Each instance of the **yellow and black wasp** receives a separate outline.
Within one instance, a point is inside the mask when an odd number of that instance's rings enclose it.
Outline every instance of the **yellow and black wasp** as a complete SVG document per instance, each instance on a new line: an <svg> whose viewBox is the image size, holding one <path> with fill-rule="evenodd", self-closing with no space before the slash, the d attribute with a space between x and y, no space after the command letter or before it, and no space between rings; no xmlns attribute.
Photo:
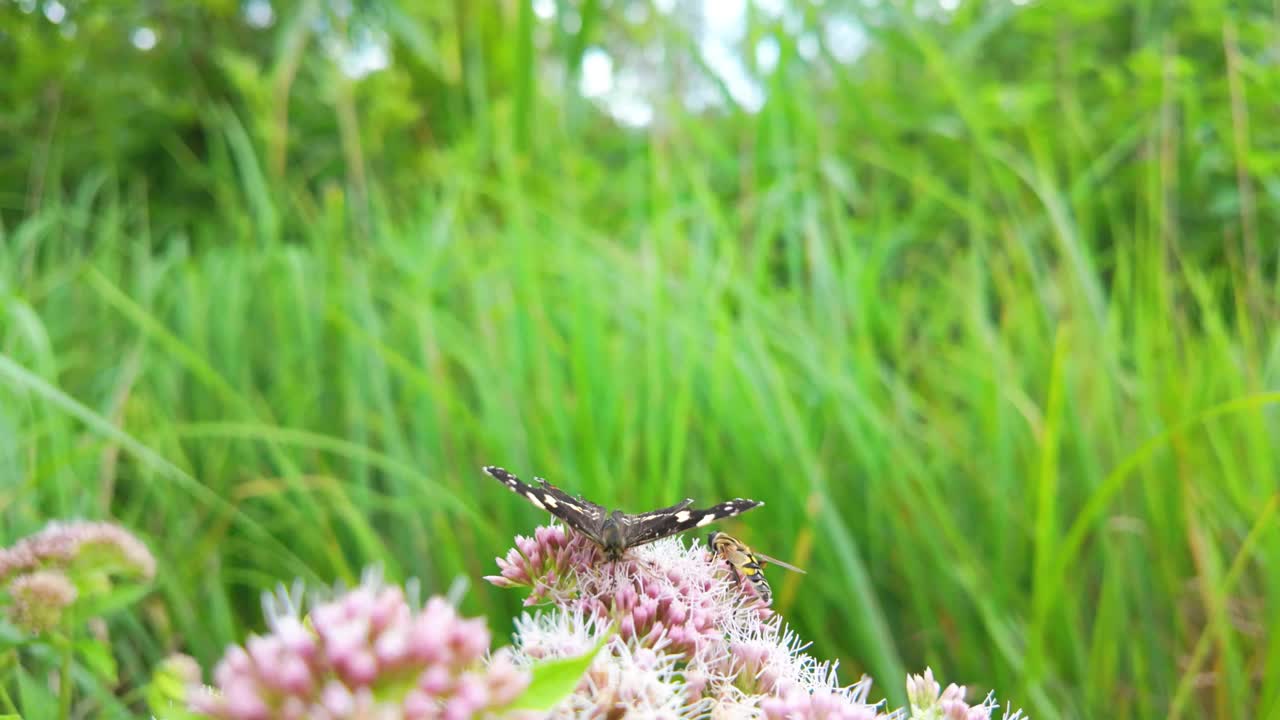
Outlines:
<svg viewBox="0 0 1280 720"><path fill-rule="evenodd" d="M735 579L744 576L749 580L766 603L771 602L771 589L762 572L765 565L771 563L792 571L804 574L804 570L764 554L755 552L743 542L725 533L716 531L709 534L707 542L713 553L725 559Z"/></svg>

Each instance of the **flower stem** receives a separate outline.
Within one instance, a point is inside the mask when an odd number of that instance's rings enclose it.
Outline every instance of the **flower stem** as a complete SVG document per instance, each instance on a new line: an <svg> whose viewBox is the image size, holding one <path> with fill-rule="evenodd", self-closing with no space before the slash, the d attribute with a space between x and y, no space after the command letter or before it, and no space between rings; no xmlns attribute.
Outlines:
<svg viewBox="0 0 1280 720"><path fill-rule="evenodd" d="M8 670L11 664L16 665L15 659L17 654L16 650L8 650L0 659L0 701L2 701L6 713L19 714L17 707L7 692L7 682Z"/></svg>
<svg viewBox="0 0 1280 720"><path fill-rule="evenodd" d="M72 697L71 676L73 653L73 644L66 638L59 638L59 644L62 648L62 660L59 681L59 695L60 717L67 720L71 717L71 701Z"/></svg>

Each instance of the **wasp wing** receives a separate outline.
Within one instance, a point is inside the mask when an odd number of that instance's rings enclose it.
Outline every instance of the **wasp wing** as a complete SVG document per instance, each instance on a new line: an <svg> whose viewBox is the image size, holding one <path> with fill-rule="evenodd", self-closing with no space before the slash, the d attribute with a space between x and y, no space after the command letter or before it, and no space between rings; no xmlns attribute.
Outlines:
<svg viewBox="0 0 1280 720"><path fill-rule="evenodd" d="M785 562L759 552L752 550L753 554L760 560L766 563L770 563L789 570L803 574L807 574L806 571L795 566Z"/></svg>

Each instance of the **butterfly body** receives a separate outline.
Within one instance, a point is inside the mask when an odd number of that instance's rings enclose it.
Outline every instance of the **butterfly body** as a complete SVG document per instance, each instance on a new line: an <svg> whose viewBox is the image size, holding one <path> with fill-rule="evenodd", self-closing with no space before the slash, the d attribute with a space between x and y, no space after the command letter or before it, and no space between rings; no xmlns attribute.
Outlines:
<svg viewBox="0 0 1280 720"><path fill-rule="evenodd" d="M536 478L537 487L524 483L503 468L487 465L483 470L540 509L546 510L574 530L584 535L600 547L609 561L616 561L629 549L697 527L703 527L715 521L734 516L764 504L758 501L738 498L703 509L689 509L694 500L688 499L668 507L637 514L629 514L616 509L608 513L604 507L579 497L572 496L541 478Z"/></svg>
<svg viewBox="0 0 1280 720"><path fill-rule="evenodd" d="M625 515L619 510L614 510L602 524L597 534L598 542L612 561L619 558L626 546Z"/></svg>
<svg viewBox="0 0 1280 720"><path fill-rule="evenodd" d="M771 589L763 574L763 567L769 563L803 574L804 570L772 557L754 551L743 542L718 530L708 535L707 542L713 553L723 558L729 566L735 580L745 577L756 589L767 604L771 598Z"/></svg>

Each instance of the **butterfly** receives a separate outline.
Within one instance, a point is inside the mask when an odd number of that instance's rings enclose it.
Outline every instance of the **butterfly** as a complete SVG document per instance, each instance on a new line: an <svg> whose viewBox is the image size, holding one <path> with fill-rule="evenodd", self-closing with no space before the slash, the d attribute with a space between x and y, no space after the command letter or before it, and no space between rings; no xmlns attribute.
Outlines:
<svg viewBox="0 0 1280 720"><path fill-rule="evenodd" d="M753 584L764 601L769 604L771 597L771 589L762 572L764 565L771 563L787 569L804 574L804 570L764 554L754 552L743 542L722 532L715 531L709 534L707 541L713 553L725 559L735 579L744 576Z"/></svg>
<svg viewBox="0 0 1280 720"><path fill-rule="evenodd" d="M703 509L689 509L694 500L688 499L668 507L637 514L628 514L616 509L609 513L604 507L579 497L573 497L541 478L535 477L540 487L529 486L501 467L487 466L482 470L540 509L546 510L574 530L584 535L602 549L610 562L620 559L626 550L742 513L764 504L759 501L737 498Z"/></svg>

